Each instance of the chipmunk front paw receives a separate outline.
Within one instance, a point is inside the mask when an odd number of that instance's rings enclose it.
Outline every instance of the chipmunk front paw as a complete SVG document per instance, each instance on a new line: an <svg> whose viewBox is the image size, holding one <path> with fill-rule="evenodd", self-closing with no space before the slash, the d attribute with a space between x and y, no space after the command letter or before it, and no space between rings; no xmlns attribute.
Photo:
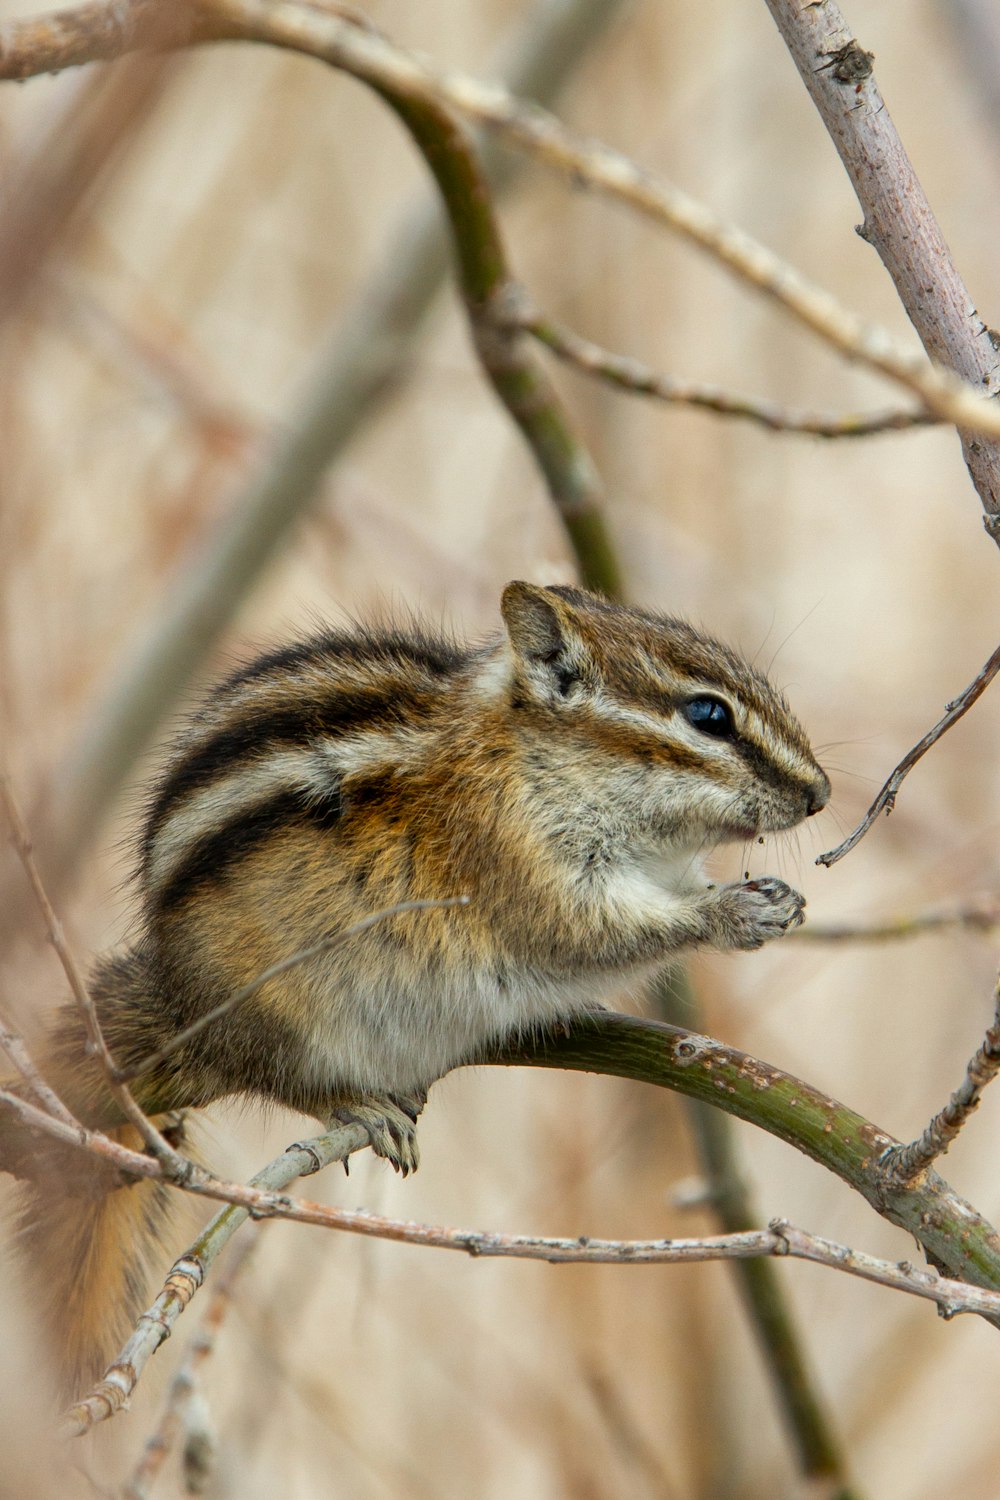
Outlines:
<svg viewBox="0 0 1000 1500"><path fill-rule="evenodd" d="M385 1159L403 1176L416 1171L419 1164L419 1149L416 1137L416 1122L427 1096L421 1092L407 1095L368 1095L346 1102L331 1113L330 1120L345 1124L359 1124L366 1130L372 1150Z"/></svg>
<svg viewBox="0 0 1000 1500"><path fill-rule="evenodd" d="M724 886L714 891L713 940L718 947L726 949L754 950L802 924L805 898L777 877L764 876Z"/></svg>

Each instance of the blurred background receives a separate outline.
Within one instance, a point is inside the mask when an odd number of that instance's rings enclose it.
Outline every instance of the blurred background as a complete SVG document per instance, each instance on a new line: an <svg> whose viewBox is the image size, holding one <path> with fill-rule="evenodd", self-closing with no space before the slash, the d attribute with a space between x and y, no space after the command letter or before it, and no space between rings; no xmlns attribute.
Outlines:
<svg viewBox="0 0 1000 1500"><path fill-rule="evenodd" d="M310 60L227 44L174 60L125 150L104 171L7 317L0 342L0 738L14 787L35 828L52 824L138 653L159 628L279 435L312 404L373 275L407 274L413 207L432 202L427 172L390 111L361 85ZM727 1267L563 1267L483 1261L274 1223L266 1227L202 1383L219 1444L208 1495L337 1500L820 1496L805 1488ZM752 854L752 871L779 873L806 893L813 922L868 922L997 891L997 742L996 687L912 774L894 814L832 871L812 863L854 825L894 764L984 663L997 641L996 561L952 431L935 429L834 443L649 403L553 369L605 482L607 519L632 600L682 615L742 648L783 686L834 776L830 811ZM411 609L472 637L497 628L499 589L512 577L568 582L575 566L530 455L478 370L454 290L447 285L403 355L398 383L360 422L189 685L190 692L258 647L352 615ZM557 110L746 228L852 307L916 343L875 253L854 232L859 206L761 0L714 8L677 0L606 1ZM713 1233L712 1216L676 1200L696 1168L682 1107L660 1090L579 1075L460 1071L435 1087L421 1126L422 1170L406 1183L366 1155L308 1184L308 1195L410 1218L483 1229L613 1237ZM784 943L759 954L700 958L691 967L709 1031L830 1092L903 1139L915 1135L956 1085L992 1014L995 943L953 930L882 946ZM900 400L888 386L849 366L682 244L526 163L500 207L513 267L542 308L584 334L671 374L825 411L876 409ZM999 1342L994 1328L808 1265L778 1266L858 1494L889 1500L996 1496ZM849 14L974 299L988 322L999 321L1000 136L979 85L990 56L963 23L964 5L874 2ZM759 1210L891 1259L917 1258L913 1244L820 1168L750 1126L736 1140ZM131 837L155 746L52 878L76 951L86 957L122 941L130 922ZM366 11L391 39L485 76L552 6L497 0L372 0ZM88 72L0 86L0 174L15 186L71 145ZM0 1294L8 1494L56 1493L32 1473L35 1352L11 1263ZM197 1323L196 1303L140 1388L130 1412L73 1450L80 1494L117 1495L159 1413L166 1374ZM64 981L9 868L2 998L34 1037ZM221 1107L212 1110L210 1159L224 1177L245 1178L304 1131L301 1120ZM947 1157L946 1176L991 1219L1000 1217L997 1093ZM152 1493L180 1494L174 1458ZM739 875L739 850L716 862L721 879ZM2 0L4 23L37 7ZM175 699L157 729L162 742L182 705Z"/></svg>

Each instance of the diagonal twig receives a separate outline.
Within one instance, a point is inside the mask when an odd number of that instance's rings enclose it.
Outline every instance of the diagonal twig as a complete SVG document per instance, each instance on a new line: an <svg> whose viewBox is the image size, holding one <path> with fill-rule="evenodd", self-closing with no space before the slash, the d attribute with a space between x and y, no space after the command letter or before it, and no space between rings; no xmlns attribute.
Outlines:
<svg viewBox="0 0 1000 1500"><path fill-rule="evenodd" d="M329 934L314 944L298 951L266 968L251 981L184 1028L155 1051L126 1068L113 1068L113 1076L118 1083L126 1083L144 1074L170 1056L209 1026L247 1000L271 980L320 954L330 951L385 920L409 912L465 906L471 902L468 896L460 895L455 897L406 900L371 914L343 929Z"/></svg>
<svg viewBox="0 0 1000 1500"><path fill-rule="evenodd" d="M994 1019L987 1031L983 1042L968 1063L964 1080L945 1106L930 1122L919 1138L907 1145L891 1148L883 1160L884 1170L897 1182L908 1183L929 1168L935 1160L946 1152L980 1102L983 1091L1000 1070L1000 978L995 989Z"/></svg>
<svg viewBox="0 0 1000 1500"><path fill-rule="evenodd" d="M869 414L851 413L841 415L790 408L773 401L738 395L714 384L682 380L661 374L634 357L612 353L535 308L522 296L503 313L504 319L532 334L537 340L568 365L619 389L670 404L698 407L722 415L755 422L768 430L833 439L861 438L935 424L941 420L925 410L889 410Z"/></svg>
<svg viewBox="0 0 1000 1500"><path fill-rule="evenodd" d="M30 837L7 778L0 778L0 797L11 827L14 844L42 915L50 941L57 955L84 1023L90 1050L99 1058L109 1090L118 1103L126 1120L136 1128L148 1148L161 1164L167 1177L178 1182L186 1182L196 1169L193 1163L174 1149L137 1103L127 1086L117 1075L117 1068L105 1041L95 1006L84 976L67 941L60 921L49 899L35 860Z"/></svg>
<svg viewBox="0 0 1000 1500"><path fill-rule="evenodd" d="M949 729L965 715L987 688L1000 670L1000 648L998 646L977 676L959 696L947 705L945 715L902 759L883 786L862 821L846 839L832 850L818 856L815 863L829 867L850 852L861 840L882 812L891 813L902 782L917 763Z"/></svg>

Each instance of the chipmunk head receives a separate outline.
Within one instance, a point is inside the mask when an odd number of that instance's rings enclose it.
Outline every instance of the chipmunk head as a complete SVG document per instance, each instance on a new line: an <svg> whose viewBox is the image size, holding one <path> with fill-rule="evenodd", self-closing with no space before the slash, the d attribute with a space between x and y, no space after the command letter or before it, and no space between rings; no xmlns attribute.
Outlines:
<svg viewBox="0 0 1000 1500"><path fill-rule="evenodd" d="M509 702L524 736L555 746L561 776L575 766L596 797L606 797L611 812L624 807L642 830L670 841L719 842L789 828L826 806L831 788L802 728L777 689L736 653L685 623L649 611L619 606L580 589L513 582L503 592L502 611L509 642Z"/></svg>

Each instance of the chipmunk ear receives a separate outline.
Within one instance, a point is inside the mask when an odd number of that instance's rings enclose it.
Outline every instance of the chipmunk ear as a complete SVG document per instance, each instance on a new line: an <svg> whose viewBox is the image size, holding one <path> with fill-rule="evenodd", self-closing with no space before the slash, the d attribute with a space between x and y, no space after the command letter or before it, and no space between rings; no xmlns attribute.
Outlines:
<svg viewBox="0 0 1000 1500"><path fill-rule="evenodd" d="M573 605L554 590L520 581L513 581L505 587L501 601L501 611L515 656L529 668L533 677L550 679L562 697L580 677L587 652L575 623Z"/></svg>

